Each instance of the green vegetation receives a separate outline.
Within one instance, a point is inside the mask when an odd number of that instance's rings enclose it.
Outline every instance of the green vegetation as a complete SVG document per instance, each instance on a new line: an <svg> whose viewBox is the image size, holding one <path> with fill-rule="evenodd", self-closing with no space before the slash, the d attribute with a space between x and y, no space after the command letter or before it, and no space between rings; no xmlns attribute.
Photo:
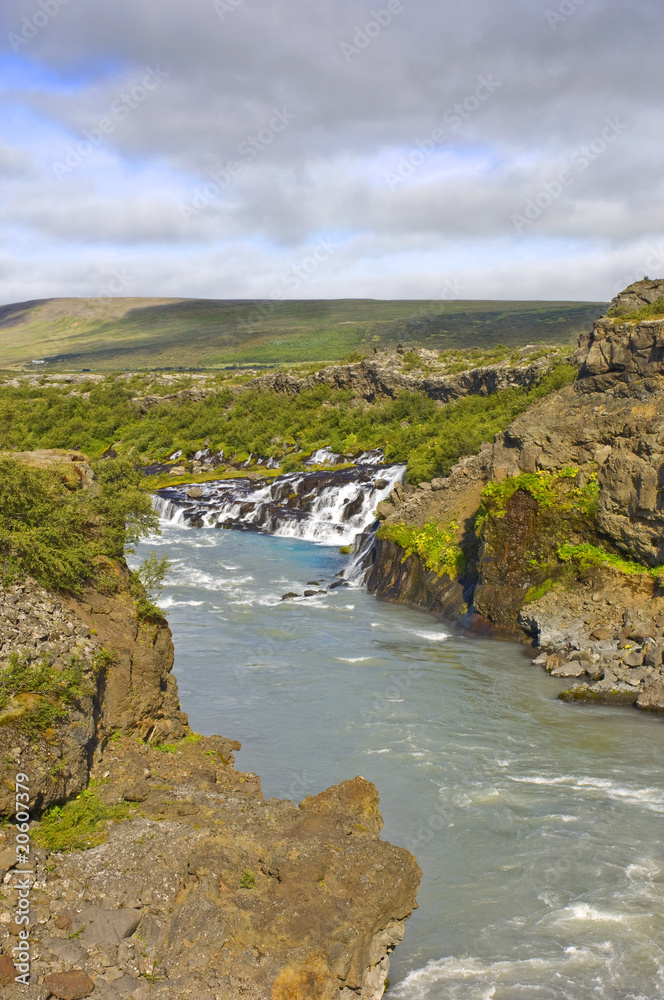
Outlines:
<svg viewBox="0 0 664 1000"><path fill-rule="evenodd" d="M591 474L587 483L583 486L570 485L570 480L576 480L579 472L576 467L565 467L554 473L543 471L532 473L522 473L499 482L494 481L486 485L482 493L482 500L476 520L477 529L480 530L490 513L495 518L505 517L508 502L517 491L521 490L531 495L542 509L553 508L560 513L578 513L594 519L596 515L599 490L596 473Z"/></svg>
<svg viewBox="0 0 664 1000"><path fill-rule="evenodd" d="M460 525L455 521L451 521L445 526L428 521L421 529L404 524L384 525L378 530L377 537L394 541L404 549L403 561L414 553L422 560L428 569L433 570L440 576L446 572L451 579L456 578L465 566L465 559L462 551L456 541Z"/></svg>
<svg viewBox="0 0 664 1000"><path fill-rule="evenodd" d="M639 322L650 319L664 318L664 297L661 297L653 303L647 304L636 310L629 311L623 313L617 308L610 309L607 313L607 317L618 319L622 322Z"/></svg>
<svg viewBox="0 0 664 1000"><path fill-rule="evenodd" d="M603 565L610 566L627 575L638 575L647 574L658 580L664 576L664 566L650 567L623 558L607 551L602 547L588 543L578 544L565 543L559 546L557 552L558 558L565 563L573 563L580 569Z"/></svg>
<svg viewBox="0 0 664 1000"><path fill-rule="evenodd" d="M4 721L13 723L27 736L35 738L67 717L67 707L80 703L83 698L92 696L95 690L92 682L84 677L84 663L74 654L61 669L56 670L45 656L31 665L25 653L20 656L15 652L11 652L6 666L0 668L0 725ZM104 650L93 659L92 667L95 673L104 669L112 656Z"/></svg>
<svg viewBox="0 0 664 1000"><path fill-rule="evenodd" d="M256 885L256 877L253 871L245 869L242 875L240 882L240 888L249 889L255 889Z"/></svg>
<svg viewBox="0 0 664 1000"><path fill-rule="evenodd" d="M604 313L604 304L580 302L436 300L386 301L363 299L318 301L243 301L130 298L56 299L0 307L0 365L30 364L36 359L49 361L38 370L70 370L75 367L99 370L211 367L236 364L286 364L340 360L351 354L369 354L374 347L393 346L400 342L440 350L471 345L486 348L501 344L511 346L527 343L570 343Z"/></svg>
<svg viewBox="0 0 664 1000"><path fill-rule="evenodd" d="M234 396L227 387L201 401L164 401L143 414L130 404L131 389L114 381L101 384L87 396L66 394L62 388L44 386L0 389L0 442L5 449L17 450L82 447L90 456L98 455L114 441L123 456L146 461L163 460L176 449L191 457L208 440L213 451L222 450L237 463L252 455L281 460L283 472L303 469L302 459L318 448L325 447L351 456L369 448L382 447L389 462L408 462L408 479L417 483L447 472L461 454L472 454L536 400L572 381L577 376L574 365L558 364L532 389L514 388L486 396L470 395L442 406L426 396L403 391L396 399L349 407L352 393L324 385L299 393L296 407L288 394L248 389ZM115 474L109 461L109 472L99 474L111 486L114 475L129 476L129 462L123 463ZM106 461L96 467L104 470Z"/></svg>
<svg viewBox="0 0 664 1000"><path fill-rule="evenodd" d="M104 560L121 560L126 547L148 532L158 530L158 519L154 513L144 479L128 460L114 460L98 463L96 488L85 489L79 484L74 485L51 471L32 467L12 459L1 459L0 464L0 579L5 585L30 575L46 587L78 592L86 580L99 577Z"/></svg>
<svg viewBox="0 0 664 1000"><path fill-rule="evenodd" d="M56 806L45 812L32 834L35 844L48 850L63 852L88 849L97 846L105 841L106 837L105 825L108 820L118 821L125 818L131 809L128 803L109 805L102 802L95 793L94 788L96 784L93 780L88 788L63 806Z"/></svg>

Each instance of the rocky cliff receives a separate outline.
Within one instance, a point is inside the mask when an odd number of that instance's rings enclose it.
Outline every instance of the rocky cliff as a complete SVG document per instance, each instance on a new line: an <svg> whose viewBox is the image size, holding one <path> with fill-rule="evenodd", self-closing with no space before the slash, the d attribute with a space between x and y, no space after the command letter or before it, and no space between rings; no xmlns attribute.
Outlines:
<svg viewBox="0 0 664 1000"><path fill-rule="evenodd" d="M577 357L580 367L577 381L535 403L474 457L462 460L447 479L436 480L379 506L385 529L379 535L370 585L381 598L402 600L454 618L463 628L482 625L468 610L513 635L520 629L547 653L542 662L559 675L587 679L569 697L632 703L651 710L664 710L664 599L658 569L664 562L664 501L664 376L662 372L664 318L633 316L629 310L645 307L656 314L664 280L633 285L614 300L609 315L599 320L590 334L582 336ZM389 527L458 524L457 542L464 556L463 567L455 579L425 567L421 558L380 537L390 535Z"/></svg>
<svg viewBox="0 0 664 1000"><path fill-rule="evenodd" d="M466 362L467 369L456 374L446 371L446 363L440 362L438 352L420 349L416 352L406 352L404 348L391 351L380 351L371 357L356 363L329 366L306 377L298 377L287 372L273 372L260 376L246 384L246 388L255 388L296 396L302 391L326 385L339 390L351 390L356 398L372 402L382 399L393 399L402 391L421 394L442 402L448 402L470 394L486 395L516 386L528 388L538 383L551 367L553 357L557 360L564 353L550 348L543 357L532 358L533 348L521 349L518 360L507 360L494 364L472 367L472 362ZM409 354L413 356L410 364L403 362Z"/></svg>
<svg viewBox="0 0 664 1000"><path fill-rule="evenodd" d="M0 924L0 995L17 1000L95 996L103 1000L237 1000L378 1000L383 995L391 951L402 938L405 921L413 908L420 872L409 852L382 842L377 789L358 777L300 803L263 799L258 776L235 771L233 753L240 744L220 737L203 738L191 733L179 706L170 632L165 620L138 623L133 602L125 595L107 596L90 588L77 597L51 593L29 580L0 592L0 678L33 676L47 664L50 678L76 678L66 689L66 715L44 721L34 710L46 703L43 684L21 694L19 681L0 716L0 812L13 815L16 773L28 774L33 817L54 804L68 802L33 823L30 886L31 985L13 983L19 935L15 832L10 824L0 830L0 872L4 877Z"/></svg>

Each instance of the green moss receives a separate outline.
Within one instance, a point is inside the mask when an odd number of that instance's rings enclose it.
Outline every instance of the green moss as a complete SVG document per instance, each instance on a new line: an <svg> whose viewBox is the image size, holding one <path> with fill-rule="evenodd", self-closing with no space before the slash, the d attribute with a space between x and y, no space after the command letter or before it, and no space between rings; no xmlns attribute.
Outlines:
<svg viewBox="0 0 664 1000"><path fill-rule="evenodd" d="M455 579L464 568L465 560L462 550L456 541L459 529L459 523L453 520L446 525L427 522L421 529L404 524L384 525L377 532L378 538L394 541L404 550L403 561L414 553L422 560L427 568L434 571L440 576L446 572L451 579Z"/></svg>
<svg viewBox="0 0 664 1000"><path fill-rule="evenodd" d="M177 742L171 743L157 743L151 744L152 748L164 753L176 753L180 751L183 745L197 744L202 738L201 734L192 733Z"/></svg>
<svg viewBox="0 0 664 1000"><path fill-rule="evenodd" d="M637 575L646 574L658 580L664 576L664 566L649 567L639 563L625 559L612 553L607 552L603 547L587 543L578 544L564 543L558 547L557 552L558 558L565 563L575 563L581 570L594 566L608 565L627 575Z"/></svg>
<svg viewBox="0 0 664 1000"><path fill-rule="evenodd" d="M524 600L525 603L530 603L539 599L552 590L555 585L551 579L547 579L542 583L527 590Z"/></svg>
<svg viewBox="0 0 664 1000"><path fill-rule="evenodd" d="M490 482L483 490L481 503L476 520L477 529L480 530L489 515L495 518L505 517L509 500L520 490L531 495L542 509L553 509L559 513L575 513L585 515L592 518L596 516L599 491L596 473L592 473L584 486L570 486L570 481L577 479L579 469L575 467L565 467L555 472L540 471L533 473L522 473L499 482Z"/></svg>
<svg viewBox="0 0 664 1000"><path fill-rule="evenodd" d="M94 686L84 678L84 663L76 656L72 656L62 670L56 671L45 658L31 664L24 653L20 658L16 652L10 654L7 666L0 669L0 711L9 708L7 722L17 726L27 736L34 738L67 717L67 706L75 705L83 698L94 694ZM96 665L97 669L101 669L103 657L99 656ZM20 698L27 695L36 695L34 699ZM103 652L107 658L109 653Z"/></svg>
<svg viewBox="0 0 664 1000"><path fill-rule="evenodd" d="M109 820L122 820L129 814L130 806L126 803L108 805L102 802L94 792L95 783L91 782L89 787L63 806L55 806L46 812L32 834L34 842L39 846L54 851L85 850L99 845L106 840L105 824Z"/></svg>
<svg viewBox="0 0 664 1000"><path fill-rule="evenodd" d="M240 882L240 888L249 889L255 889L256 885L256 877L253 871L245 869L242 875Z"/></svg>
<svg viewBox="0 0 664 1000"><path fill-rule="evenodd" d="M343 545L345 546L340 546L339 549L340 554L347 555L351 553L352 551L352 546L350 545Z"/></svg>

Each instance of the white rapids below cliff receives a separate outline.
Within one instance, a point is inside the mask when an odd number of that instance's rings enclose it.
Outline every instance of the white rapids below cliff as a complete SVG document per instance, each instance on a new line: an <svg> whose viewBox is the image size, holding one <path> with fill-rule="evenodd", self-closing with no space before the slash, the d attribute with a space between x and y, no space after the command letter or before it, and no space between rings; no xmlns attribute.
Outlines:
<svg viewBox="0 0 664 1000"><path fill-rule="evenodd" d="M265 483L243 478L220 480L198 484L202 496L193 498L187 495L193 484L162 488L155 496L154 504L158 514L165 521L195 527L227 528L265 533L333 546L351 546L355 557L345 575L348 582L361 583L364 577L363 566L373 543L376 522L375 511L377 504L386 499L396 483L404 480L406 466L401 464L385 466L367 463L349 468L329 471L286 474Z"/></svg>

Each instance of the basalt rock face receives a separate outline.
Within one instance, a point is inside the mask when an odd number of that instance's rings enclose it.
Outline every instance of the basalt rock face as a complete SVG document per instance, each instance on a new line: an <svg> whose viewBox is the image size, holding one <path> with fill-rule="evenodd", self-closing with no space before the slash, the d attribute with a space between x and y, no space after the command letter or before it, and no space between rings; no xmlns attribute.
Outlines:
<svg viewBox="0 0 664 1000"><path fill-rule="evenodd" d="M446 480L438 480L410 495L393 495L378 511L387 523L421 526L427 522L447 523L452 517L460 522L459 542L466 545L465 596L474 612L513 635L519 629L556 659L541 662L558 676L590 677L570 699L627 703L652 711L664 711L661 655L664 593L645 568L664 565L664 320L622 321L619 317L599 319L592 333L582 337L577 359L582 366L577 381L533 404L475 458L462 460ZM428 575L420 561L393 545L378 545L371 579L374 590L386 599L404 599L445 617L451 605L452 583L442 576L433 600L430 587L413 588L413 580ZM581 511L563 504L539 503L527 485L512 492L494 515L485 509L477 531L475 525L484 486L531 474L531 489L556 477L578 496L597 482L596 500ZM589 545L644 567L632 576L606 565L565 566L557 554L561 544ZM613 308L623 313L657 301L664 291L664 281L638 283L614 299Z"/></svg>
<svg viewBox="0 0 664 1000"><path fill-rule="evenodd" d="M57 675L73 658L82 663L81 690L67 707L67 718L39 734L21 729L29 703L12 699L0 718L0 808L5 816L14 814L16 773L28 774L33 819L51 804L72 798L92 779L91 792L103 807L123 807L127 818L106 823L107 840L89 850L49 851L41 846L33 823L31 913L32 985L13 984L10 961L20 928L12 922L18 902L11 870L16 861L13 828L0 829L0 874L5 876L0 926L2 996L12 1000L71 995L119 1000L380 1000L384 992L390 953L403 936L405 921L414 907L420 872L413 855L380 839L382 824L375 787L358 777L301 802L263 799L258 776L235 771L233 753L241 744L219 736L204 738L192 734L180 709L172 667L173 648L167 623L138 624L132 601L87 590L78 597L51 594L30 580L0 593L0 655L6 670L13 651L21 656L27 672L46 662Z"/></svg>
<svg viewBox="0 0 664 1000"><path fill-rule="evenodd" d="M643 376L661 373L664 369L664 319L643 320L637 323L629 319L629 314L664 300L664 279L652 280L646 278L631 285L612 300L609 316L596 321L592 332L581 335L575 358L581 367L580 377L603 375L608 372L633 373Z"/></svg>
<svg viewBox="0 0 664 1000"><path fill-rule="evenodd" d="M87 784L94 757L107 735L115 731L135 731L140 737L183 735L187 717L180 713L175 680L170 673L173 657L170 633L165 621L138 624L131 600L105 596L89 589L79 597L52 594L30 579L20 584L0 589L0 667L7 667L12 653L24 661L26 671L35 670L40 663L46 663L57 673L78 660L82 666L80 693L67 707L66 718L48 727L41 737L26 715L38 705L38 694L28 692L14 694L0 714L0 815L7 816L13 812L14 775L19 767L31 775L32 811L39 812L80 792Z"/></svg>
<svg viewBox="0 0 664 1000"><path fill-rule="evenodd" d="M327 385L340 390L351 390L355 397L371 402L380 399L390 399L405 391L423 394L441 402L448 402L470 394L486 395L516 386L529 387L538 383L551 366L551 362L545 358L519 365L504 363L476 368L453 375L433 375L426 377L407 374L400 370L403 359L397 352L382 352L377 356L358 363L328 367L307 377L301 378L282 372L265 374L247 384L246 388L269 390L295 396L301 391Z"/></svg>

